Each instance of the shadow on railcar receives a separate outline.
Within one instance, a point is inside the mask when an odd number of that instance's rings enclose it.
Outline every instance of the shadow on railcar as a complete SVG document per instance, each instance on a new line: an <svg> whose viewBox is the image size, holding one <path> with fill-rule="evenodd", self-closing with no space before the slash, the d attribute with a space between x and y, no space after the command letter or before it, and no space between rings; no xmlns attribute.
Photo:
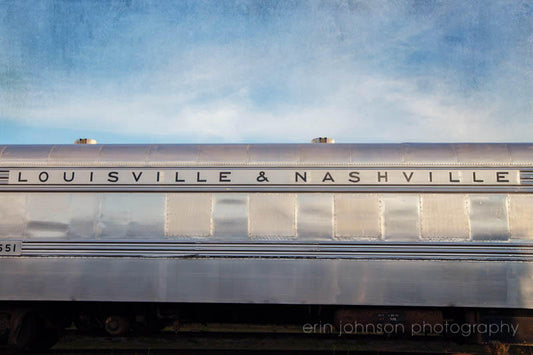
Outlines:
<svg viewBox="0 0 533 355"><path fill-rule="evenodd" d="M9 302L0 307L0 340L3 346L24 351L47 350L58 342L66 330L82 335L122 337L127 336L143 336L169 332L177 333L190 331L192 323L198 325L193 331L214 332L229 328L231 332L286 332L304 334L311 336L340 336L349 337L366 336L383 337L389 339L434 339L438 337L458 343L484 344L491 343L533 345L533 311L525 309L442 308L372 307L301 305L219 304L77 302L73 303L55 302Z"/></svg>

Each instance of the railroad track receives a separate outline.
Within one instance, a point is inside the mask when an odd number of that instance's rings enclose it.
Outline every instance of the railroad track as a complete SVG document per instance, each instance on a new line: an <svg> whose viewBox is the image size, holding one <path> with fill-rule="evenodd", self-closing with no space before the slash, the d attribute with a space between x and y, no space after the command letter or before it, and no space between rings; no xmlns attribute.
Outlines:
<svg viewBox="0 0 533 355"><path fill-rule="evenodd" d="M243 354L252 352L258 354L336 354L380 353L439 354L510 354L533 355L533 348L518 346L463 344L440 338L389 339L378 336L339 336L335 334L324 334L316 335L289 333L243 332L205 332L188 331L184 332L164 332L151 336L107 337L109 336L90 336L78 334L74 332L67 332L57 344L51 350L37 353L41 355L92 354L134 354L138 355L177 354ZM13 350L5 353L17 354Z"/></svg>

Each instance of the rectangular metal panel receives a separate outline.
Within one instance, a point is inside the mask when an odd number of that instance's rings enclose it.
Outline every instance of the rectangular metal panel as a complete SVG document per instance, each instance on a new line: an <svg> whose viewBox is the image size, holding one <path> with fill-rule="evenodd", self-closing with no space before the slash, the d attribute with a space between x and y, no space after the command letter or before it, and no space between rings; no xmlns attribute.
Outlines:
<svg viewBox="0 0 533 355"><path fill-rule="evenodd" d="M70 195L67 193L35 193L28 194L26 215L27 221L26 233L29 237L36 238L66 238L68 234L70 219L69 213L70 205Z"/></svg>
<svg viewBox="0 0 533 355"><path fill-rule="evenodd" d="M50 152L53 146L51 145L9 145L2 151L1 160L3 163L20 162L34 162L38 161L43 162L47 162L49 157Z"/></svg>
<svg viewBox="0 0 533 355"><path fill-rule="evenodd" d="M509 240L509 226L507 212L507 194L472 194L470 197L470 216L471 236L472 240L486 240L490 241L495 240Z"/></svg>
<svg viewBox="0 0 533 355"><path fill-rule="evenodd" d="M334 200L335 222L335 231L334 236L338 239L354 240L365 239L377 239L381 237L381 215L380 211L379 198L377 194L334 194Z"/></svg>
<svg viewBox="0 0 533 355"><path fill-rule="evenodd" d="M299 194L297 197L297 232L299 240L331 240L333 236L333 194L329 193L310 193L308 194Z"/></svg>
<svg viewBox="0 0 533 355"><path fill-rule="evenodd" d="M122 194L118 193L108 193L103 195L101 203L99 220L97 227L97 232L99 237L110 239L121 238L154 237L164 237L164 218L165 194L137 193L126 193Z"/></svg>
<svg viewBox="0 0 533 355"><path fill-rule="evenodd" d="M533 194L512 194L508 196L509 202L509 213L510 235L511 239L528 240L533 240Z"/></svg>
<svg viewBox="0 0 533 355"><path fill-rule="evenodd" d="M249 195L249 233L251 238L279 240L294 238L296 237L296 194L290 193L253 193Z"/></svg>
<svg viewBox="0 0 533 355"><path fill-rule="evenodd" d="M75 145L55 145L51 151L49 159L50 163L55 165L59 165L66 162L70 163L74 165L83 166L91 165L97 163L99 159L99 154L102 147L101 145L84 144L79 144Z"/></svg>
<svg viewBox="0 0 533 355"><path fill-rule="evenodd" d="M255 303L418 306L435 307L466 307L533 308L533 262L466 262L403 260L332 260L257 258L80 258L27 257L0 257L0 300L28 300L171 302Z"/></svg>
<svg viewBox="0 0 533 355"><path fill-rule="evenodd" d="M385 240L404 241L420 240L419 221L419 195L409 194L383 194L381 198L382 204L383 237Z"/></svg>
<svg viewBox="0 0 533 355"><path fill-rule="evenodd" d="M166 197L165 236L192 237L207 237L212 235L212 221L213 203L212 194L208 193L168 193Z"/></svg>
<svg viewBox="0 0 533 355"><path fill-rule="evenodd" d="M434 165L436 161L440 164L452 164L457 163L457 157L451 144L430 144L432 145L410 143L411 144L404 144L405 147L404 152L404 162L410 164L425 164Z"/></svg>
<svg viewBox="0 0 533 355"><path fill-rule="evenodd" d="M110 162L119 162L125 165L133 163L137 165L142 165L146 164L149 150L151 146L149 145L134 145L119 144L115 145L101 145L99 157L99 161L103 163Z"/></svg>
<svg viewBox="0 0 533 355"><path fill-rule="evenodd" d="M198 159L205 162L210 163L215 163L222 166L232 164L246 164L248 161L248 145L232 145L210 144L204 145L198 145Z"/></svg>
<svg viewBox="0 0 533 355"><path fill-rule="evenodd" d="M150 150L148 160L151 165L163 165L168 164L171 166L175 166L180 164L193 165L198 162L198 146L185 144L176 145L170 144L166 144L162 145L154 145Z"/></svg>
<svg viewBox="0 0 533 355"><path fill-rule="evenodd" d="M421 235L422 239L437 240L465 240L469 238L469 226L467 204L467 196L463 194L421 194L420 204L421 224Z"/></svg>
<svg viewBox="0 0 533 355"><path fill-rule="evenodd" d="M508 146L511 156L512 163L517 165L521 164L526 165L532 165L533 157L533 143L516 143L514 144L508 144Z"/></svg>
<svg viewBox="0 0 533 355"><path fill-rule="evenodd" d="M250 163L266 164L270 165L274 164L293 165L299 162L299 152L294 145L282 144L254 144L249 146L249 159Z"/></svg>
<svg viewBox="0 0 533 355"><path fill-rule="evenodd" d="M93 239L96 234L96 227L99 211L100 202L102 198L100 194L87 194L78 193L74 194L70 194L70 206L68 211L64 211L69 217L70 220L68 234L68 239L88 238Z"/></svg>
<svg viewBox="0 0 533 355"><path fill-rule="evenodd" d="M213 195L213 234L216 238L220 237L226 240L244 240L248 239L248 194L244 193L219 193Z"/></svg>
<svg viewBox="0 0 533 355"><path fill-rule="evenodd" d="M506 165L511 163L511 156L508 148L506 144L454 144L453 146L458 158L458 163L469 164L487 164L496 163Z"/></svg>
<svg viewBox="0 0 533 355"><path fill-rule="evenodd" d="M341 164L346 165L350 163L352 146L344 144L312 144L310 145L301 146L300 151L300 162L303 164L316 165Z"/></svg>
<svg viewBox="0 0 533 355"><path fill-rule="evenodd" d="M25 230L26 212L26 194L22 193L0 193L0 237L3 238L19 237L23 235Z"/></svg>

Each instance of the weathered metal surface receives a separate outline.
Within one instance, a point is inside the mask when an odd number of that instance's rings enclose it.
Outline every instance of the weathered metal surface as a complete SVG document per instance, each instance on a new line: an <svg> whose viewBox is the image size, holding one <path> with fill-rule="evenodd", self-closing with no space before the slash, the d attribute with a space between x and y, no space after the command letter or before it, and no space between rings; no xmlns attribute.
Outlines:
<svg viewBox="0 0 533 355"><path fill-rule="evenodd" d="M20 145L0 146L0 166L162 166L226 166L230 165L251 166L410 166L533 166L532 156L533 144L326 144L322 145L310 144L196 145Z"/></svg>
<svg viewBox="0 0 533 355"><path fill-rule="evenodd" d="M519 242L533 240L533 221L530 212L533 208L533 196L526 194L425 194L291 193L49 193L0 193L0 213L3 217L0 227L0 240L21 238L31 240L64 239L75 240L98 239L105 240L134 238L142 241L202 239L207 238L222 242L234 241L251 243L257 240L290 240L301 242L375 240L377 244L382 241L466 241L470 240Z"/></svg>
<svg viewBox="0 0 533 355"><path fill-rule="evenodd" d="M71 300L190 302L334 304L426 306L489 307L533 308L533 264L524 262L468 262L389 260L355 260L230 258L197 259L185 258L117 258L1 257L0 261L1 297L5 300Z"/></svg>
<svg viewBox="0 0 533 355"><path fill-rule="evenodd" d="M0 260L0 300L63 300L278 303L533 308L533 224L530 211L533 207L533 144L295 144L291 145L111 145L1 146L0 153L0 243L20 246L19 256L3 254Z"/></svg>

